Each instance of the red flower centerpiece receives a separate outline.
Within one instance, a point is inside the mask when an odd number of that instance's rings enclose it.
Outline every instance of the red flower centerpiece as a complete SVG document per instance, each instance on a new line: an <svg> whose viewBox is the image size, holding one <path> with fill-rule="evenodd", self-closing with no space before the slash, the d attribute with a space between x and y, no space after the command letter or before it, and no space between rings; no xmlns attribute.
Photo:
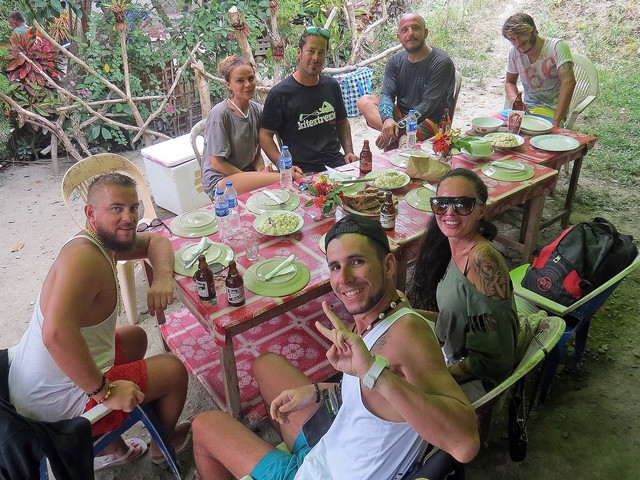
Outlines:
<svg viewBox="0 0 640 480"><path fill-rule="evenodd" d="M336 183L329 183L328 178L322 174L318 176L318 181L309 185L308 190L315 198L306 202L304 206L309 206L313 205L322 209L322 214L326 216L330 216L334 214L338 205L342 205L343 201L343 195L342 187Z"/></svg>
<svg viewBox="0 0 640 480"><path fill-rule="evenodd" d="M440 157L447 160L452 154L460 152L462 148L468 148L470 141L470 137L460 137L461 132L459 128L446 133L438 133L433 137L432 144L432 150Z"/></svg>

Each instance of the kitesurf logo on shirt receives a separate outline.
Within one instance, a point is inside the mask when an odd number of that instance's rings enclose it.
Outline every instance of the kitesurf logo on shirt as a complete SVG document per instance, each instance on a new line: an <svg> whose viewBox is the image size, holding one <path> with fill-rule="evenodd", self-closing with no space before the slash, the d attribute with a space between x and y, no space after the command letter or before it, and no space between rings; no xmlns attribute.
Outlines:
<svg viewBox="0 0 640 480"><path fill-rule="evenodd" d="M317 110L308 114L300 114L298 125L298 131L316 126L328 122L335 122L336 114L333 106L328 102L324 102L322 106Z"/></svg>

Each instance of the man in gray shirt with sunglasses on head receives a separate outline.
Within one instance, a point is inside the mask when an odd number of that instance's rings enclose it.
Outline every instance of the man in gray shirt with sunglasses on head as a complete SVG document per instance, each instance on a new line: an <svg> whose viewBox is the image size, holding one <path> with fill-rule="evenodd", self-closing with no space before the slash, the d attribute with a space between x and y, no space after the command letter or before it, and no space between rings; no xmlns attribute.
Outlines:
<svg viewBox="0 0 640 480"><path fill-rule="evenodd" d="M278 135L283 144L288 146L293 158L293 165L301 168L304 173L313 173L325 170L325 166L336 167L355 161L359 158L354 154L350 127L339 84L336 80L321 73L329 46L329 31L320 27L311 26L306 28L299 42L298 51L299 64L297 70L290 76L272 88L267 97L264 105L261 128L259 134L261 148L273 163L277 165L281 153L273 136Z"/></svg>

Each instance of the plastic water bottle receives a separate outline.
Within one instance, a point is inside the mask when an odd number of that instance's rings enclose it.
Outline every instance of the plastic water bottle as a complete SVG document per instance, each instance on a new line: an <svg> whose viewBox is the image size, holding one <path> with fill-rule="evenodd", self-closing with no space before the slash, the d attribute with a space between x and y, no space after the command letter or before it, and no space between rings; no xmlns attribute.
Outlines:
<svg viewBox="0 0 640 480"><path fill-rule="evenodd" d="M407 115L406 124L406 132L407 136L406 145L407 149L412 150L416 150L417 132L417 120L416 111L412 108Z"/></svg>
<svg viewBox="0 0 640 480"><path fill-rule="evenodd" d="M229 223L229 210L228 203L224 196L224 190L218 189L215 194L214 203L215 212L218 225L218 234L222 242L229 240L231 233L231 227Z"/></svg>
<svg viewBox="0 0 640 480"><path fill-rule="evenodd" d="M225 183L224 197L228 203L229 213L229 223L231 228L234 235L236 235L240 228L240 214L238 200L238 196L237 192L233 186L232 180Z"/></svg>
<svg viewBox="0 0 640 480"><path fill-rule="evenodd" d="M283 145L281 151L278 167L280 171L280 188L285 191L292 191L292 159L291 154L289 151L288 146Z"/></svg>

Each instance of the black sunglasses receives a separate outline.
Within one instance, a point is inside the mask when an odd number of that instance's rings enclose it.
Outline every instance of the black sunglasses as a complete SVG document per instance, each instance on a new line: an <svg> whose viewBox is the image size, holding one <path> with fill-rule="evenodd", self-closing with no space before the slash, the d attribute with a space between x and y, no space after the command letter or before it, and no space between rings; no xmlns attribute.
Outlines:
<svg viewBox="0 0 640 480"><path fill-rule="evenodd" d="M430 197L430 204L432 212L437 215L444 215L451 206L456 213L462 216L470 215L474 209L475 205L483 205L484 202L473 197L461 196L463 197Z"/></svg>
<svg viewBox="0 0 640 480"><path fill-rule="evenodd" d="M166 227L168 230L168 228L161 219L157 218L155 218L148 224L144 222L139 223L136 229L137 232L143 232L149 229L158 227L162 225Z"/></svg>
<svg viewBox="0 0 640 480"><path fill-rule="evenodd" d="M306 28L306 32L310 34L316 34L318 33L324 37L328 39L330 36L329 30L326 29L322 27L314 26L309 26L307 27Z"/></svg>

